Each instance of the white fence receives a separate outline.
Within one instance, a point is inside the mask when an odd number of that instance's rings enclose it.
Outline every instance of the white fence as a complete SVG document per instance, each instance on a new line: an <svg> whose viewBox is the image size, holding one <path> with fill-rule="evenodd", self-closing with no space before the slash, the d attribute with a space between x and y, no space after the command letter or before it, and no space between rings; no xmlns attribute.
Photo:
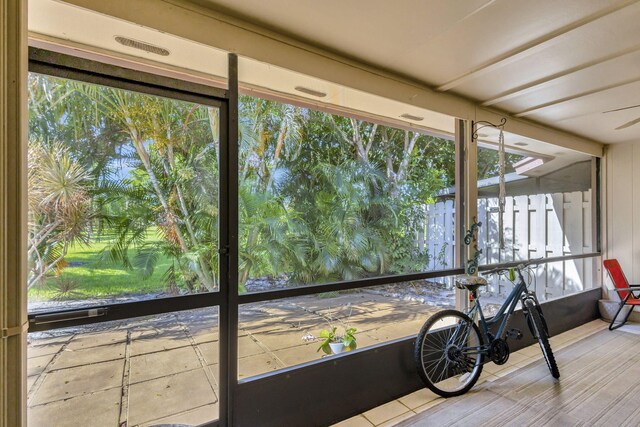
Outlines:
<svg viewBox="0 0 640 427"><path fill-rule="evenodd" d="M482 223L478 234L479 246L483 251L479 264L491 264L543 257L552 257L593 252L591 191L507 197L504 217L504 236L505 248L500 251L498 241L498 198L486 198L478 200L478 218ZM417 234L418 249L427 251L430 256L429 269L434 270L454 267L455 253L455 210L453 200L427 205L424 231ZM592 287L594 274L594 259L580 259L546 264L536 269L536 291L539 298L546 299L561 296ZM505 295L512 287L507 281L494 281L489 288L494 295Z"/></svg>

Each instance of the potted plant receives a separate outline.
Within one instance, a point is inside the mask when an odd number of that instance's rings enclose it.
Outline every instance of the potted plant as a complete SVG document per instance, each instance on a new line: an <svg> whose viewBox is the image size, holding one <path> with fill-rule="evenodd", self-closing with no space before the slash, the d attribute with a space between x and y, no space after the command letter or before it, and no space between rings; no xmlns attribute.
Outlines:
<svg viewBox="0 0 640 427"><path fill-rule="evenodd" d="M337 327L333 327L330 329L325 329L321 330L319 337L322 341L322 342L317 351L323 350L322 351L327 354L339 354L345 351L354 350L357 346L355 335L356 329L351 327L349 328L345 328L344 333L340 334L337 333Z"/></svg>

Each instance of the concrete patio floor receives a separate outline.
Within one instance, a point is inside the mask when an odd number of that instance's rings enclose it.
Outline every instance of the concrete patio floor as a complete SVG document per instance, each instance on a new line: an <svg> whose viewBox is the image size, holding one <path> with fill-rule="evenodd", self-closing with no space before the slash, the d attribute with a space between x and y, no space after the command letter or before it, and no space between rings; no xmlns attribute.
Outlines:
<svg viewBox="0 0 640 427"><path fill-rule="evenodd" d="M219 343L217 309L201 309L126 321L106 323L30 335L28 353L28 414L30 427L54 426L145 426L168 423L199 424L218 418L218 355ZM305 342L302 337L309 334L316 335L330 324L338 326L348 325L356 328L359 348L415 334L430 315L442 308L361 291L303 297L240 306L239 345L239 380L245 378L325 357L322 352L317 352L318 342Z"/></svg>

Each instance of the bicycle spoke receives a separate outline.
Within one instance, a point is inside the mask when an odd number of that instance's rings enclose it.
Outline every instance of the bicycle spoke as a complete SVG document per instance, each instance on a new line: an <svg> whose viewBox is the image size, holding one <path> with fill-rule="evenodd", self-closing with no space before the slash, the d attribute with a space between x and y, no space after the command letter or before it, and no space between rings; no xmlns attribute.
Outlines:
<svg viewBox="0 0 640 427"><path fill-rule="evenodd" d="M472 386L477 380L482 369L480 355L482 351L482 340L474 324L463 314L453 311L448 311L436 316L424 326L418 337L415 355L419 367L419 371L424 381L433 391L444 396L460 394Z"/></svg>

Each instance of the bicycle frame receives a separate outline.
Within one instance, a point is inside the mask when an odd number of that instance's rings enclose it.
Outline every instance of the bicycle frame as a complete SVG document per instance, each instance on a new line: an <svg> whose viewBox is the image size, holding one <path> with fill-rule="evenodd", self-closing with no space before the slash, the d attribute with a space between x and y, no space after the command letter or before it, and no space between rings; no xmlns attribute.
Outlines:
<svg viewBox="0 0 640 427"><path fill-rule="evenodd" d="M514 311L519 301L525 299L524 295L531 296L528 290L522 273L518 271L519 280L510 293L507 298L493 318L487 320L484 316L480 302L476 294L474 300L473 306L467 314L475 324L477 323L483 336L483 339L486 344L490 344L495 338L502 338L505 333L506 328L509 318ZM490 331L495 325L499 325L494 337L490 336Z"/></svg>

